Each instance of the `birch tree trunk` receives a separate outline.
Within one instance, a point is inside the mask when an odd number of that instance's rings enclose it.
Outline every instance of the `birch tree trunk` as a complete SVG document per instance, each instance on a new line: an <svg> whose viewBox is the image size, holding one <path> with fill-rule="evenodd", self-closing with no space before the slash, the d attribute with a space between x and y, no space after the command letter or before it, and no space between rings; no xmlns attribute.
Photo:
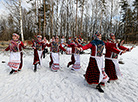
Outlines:
<svg viewBox="0 0 138 102"><path fill-rule="evenodd" d="M67 29L66 38L68 38L69 34L69 4L68 6L69 2L68 0L67 1Z"/></svg>
<svg viewBox="0 0 138 102"><path fill-rule="evenodd" d="M53 21L54 9L54 5L53 0L52 0L52 4L50 5L52 5L51 16L50 18L51 22L50 33L50 37L54 36L53 35Z"/></svg>
<svg viewBox="0 0 138 102"><path fill-rule="evenodd" d="M111 0L111 12L110 25L110 32L112 32L112 23L113 11L113 0Z"/></svg>
<svg viewBox="0 0 138 102"><path fill-rule="evenodd" d="M78 34L78 25L77 27L78 23L77 25L78 18L77 20L78 7L78 0L76 0L76 27L75 34L78 35L77 32Z"/></svg>
<svg viewBox="0 0 138 102"><path fill-rule="evenodd" d="M20 26L21 36L21 40L24 42L23 29L22 14L22 11L21 0L19 0L19 5L20 17Z"/></svg>
<svg viewBox="0 0 138 102"><path fill-rule="evenodd" d="M46 0L43 0L44 10L44 20L43 31L43 35L45 38L46 28L46 5L45 7L46 3L45 5Z"/></svg>
<svg viewBox="0 0 138 102"><path fill-rule="evenodd" d="M85 0L83 0L82 4L82 8L81 17L81 28L80 26L81 29L82 37L84 37L83 30L83 18L84 8L84 4Z"/></svg>
<svg viewBox="0 0 138 102"><path fill-rule="evenodd" d="M42 11L38 10L38 20L39 30L39 34L41 34L41 19L40 12ZM41 7L41 0L39 0L39 10Z"/></svg>

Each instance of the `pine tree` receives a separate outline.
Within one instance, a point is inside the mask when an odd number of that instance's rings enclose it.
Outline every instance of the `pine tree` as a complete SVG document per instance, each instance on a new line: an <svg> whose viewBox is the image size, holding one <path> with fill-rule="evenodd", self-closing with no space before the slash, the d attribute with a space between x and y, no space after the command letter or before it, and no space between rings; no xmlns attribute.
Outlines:
<svg viewBox="0 0 138 102"><path fill-rule="evenodd" d="M133 13L134 17L134 29L135 35L134 33L135 39L136 40L138 40L137 36L138 32L138 0L134 0L133 3L134 9Z"/></svg>
<svg viewBox="0 0 138 102"><path fill-rule="evenodd" d="M121 0L120 4L121 4L122 17L122 21L124 25L124 33L128 33L125 31L127 31L127 27L128 23L127 25L128 21L127 23L128 15L128 8L129 6L127 0Z"/></svg>

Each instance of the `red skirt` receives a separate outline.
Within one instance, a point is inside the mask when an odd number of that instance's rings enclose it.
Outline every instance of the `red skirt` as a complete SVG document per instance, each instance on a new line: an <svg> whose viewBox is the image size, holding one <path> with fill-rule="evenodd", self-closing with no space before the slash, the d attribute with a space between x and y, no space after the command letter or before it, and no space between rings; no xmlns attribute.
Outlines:
<svg viewBox="0 0 138 102"><path fill-rule="evenodd" d="M85 73L85 78L89 85L90 84L99 84L99 77L100 73L98 68L97 63L95 59L96 58L90 58L89 64L87 68L86 75Z"/></svg>
<svg viewBox="0 0 138 102"><path fill-rule="evenodd" d="M34 60L33 65L38 64L40 64L39 57L38 53L36 49L34 49Z"/></svg>
<svg viewBox="0 0 138 102"><path fill-rule="evenodd" d="M105 71L108 76L110 79L108 80L117 80L118 78L116 74L115 66L113 62L112 61L112 60L105 59Z"/></svg>

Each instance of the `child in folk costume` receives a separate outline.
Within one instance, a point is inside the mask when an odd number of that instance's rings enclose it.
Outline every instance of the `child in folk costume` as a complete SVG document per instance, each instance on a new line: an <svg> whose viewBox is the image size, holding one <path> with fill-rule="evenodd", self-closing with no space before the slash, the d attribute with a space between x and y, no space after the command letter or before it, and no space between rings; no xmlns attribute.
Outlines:
<svg viewBox="0 0 138 102"><path fill-rule="evenodd" d="M38 71L37 70L37 65L38 63L41 67L42 65L42 56L43 50L46 46L46 39L44 38L43 42L42 40L42 36L41 35L37 35L37 40L34 40L33 42L33 46L32 46L34 50L34 63L33 61L34 68L34 72Z"/></svg>
<svg viewBox="0 0 138 102"><path fill-rule="evenodd" d="M49 65L52 71L53 71L57 72L60 68L59 61L60 61L59 54L59 49L64 50L62 51L66 51L66 48L65 50L59 42L59 38L60 37L56 36L55 41L51 42L50 44L46 44L49 48L50 46L50 52L51 50L50 57L51 61L50 61Z"/></svg>
<svg viewBox="0 0 138 102"><path fill-rule="evenodd" d="M68 47L71 47L72 49L71 63L70 61L67 66L68 67L73 64L72 68L71 69L71 70L76 71L80 70L81 66L80 65L80 51L76 48L78 47L82 47L82 46L80 43L79 45L78 38L74 38L74 42L73 42L69 44L68 43Z"/></svg>
<svg viewBox="0 0 138 102"><path fill-rule="evenodd" d="M99 92L104 92L101 87L100 85L106 83L109 79L107 75L104 70L104 63L103 54L103 50L105 45L103 41L101 39L101 34L97 32L95 34L95 39L88 44L84 46L79 50L83 51L81 50L86 50L90 48L91 50L91 55L88 67L87 68L86 74L84 75L86 80L88 83L89 84L97 84L96 89L98 89Z"/></svg>
<svg viewBox="0 0 138 102"><path fill-rule="evenodd" d="M12 69L10 73L11 74L14 72L20 71L22 67L23 62L22 55L23 57L22 48L25 48L23 42L19 40L19 35L15 33L13 33L12 36L12 41L11 39L9 46L4 50L6 51L10 50L10 59L8 63L8 66ZM26 43L25 44L26 46Z"/></svg>
<svg viewBox="0 0 138 102"><path fill-rule="evenodd" d="M110 79L108 80L117 80L119 76L123 76L122 75L119 68L118 57L118 53L120 55L125 52L127 51L131 51L133 48L133 47L130 49L125 47L121 45L116 43L115 35L112 33L110 35L111 40L110 38L110 41L107 42L107 44L112 43L112 44L116 44L116 46L112 47L114 46L107 45L106 47L105 62L105 71L109 77ZM122 50L124 51L121 51Z"/></svg>

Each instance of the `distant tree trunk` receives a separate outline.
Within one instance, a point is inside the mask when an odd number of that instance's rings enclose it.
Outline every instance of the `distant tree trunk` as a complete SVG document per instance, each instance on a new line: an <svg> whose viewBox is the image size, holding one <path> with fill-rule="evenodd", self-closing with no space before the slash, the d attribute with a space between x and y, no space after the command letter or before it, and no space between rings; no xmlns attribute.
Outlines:
<svg viewBox="0 0 138 102"><path fill-rule="evenodd" d="M46 30L46 3L45 5L46 1L47 0L43 0L44 10L44 20L43 31L43 35L45 38Z"/></svg>
<svg viewBox="0 0 138 102"><path fill-rule="evenodd" d="M51 38L53 35L53 17L54 13L53 15L54 11L54 5L52 1L52 7L51 14L51 19L50 17L51 21L50 33L51 35L50 34Z"/></svg>
<svg viewBox="0 0 138 102"><path fill-rule="evenodd" d="M78 35L77 32L78 34L78 25L77 27L78 23L77 25L78 19L77 19L78 7L78 0L76 0L76 29L75 34Z"/></svg>
<svg viewBox="0 0 138 102"><path fill-rule="evenodd" d="M57 12L56 10L57 14L57 19L56 23L57 21L56 26L56 33L58 36L59 24L59 18L58 14L59 6L59 0L57 0Z"/></svg>
<svg viewBox="0 0 138 102"><path fill-rule="evenodd" d="M66 38L68 38L69 34L69 18L68 20L69 16L69 4L68 6L69 2L68 0L67 1L67 18L66 16L67 20L67 29Z"/></svg>
<svg viewBox="0 0 138 102"><path fill-rule="evenodd" d="M83 19L84 7L84 1L86 0L83 0L82 2L82 6L81 19L81 28L80 26L81 30L82 36L84 39L83 28Z"/></svg>
<svg viewBox="0 0 138 102"><path fill-rule="evenodd" d="M19 0L19 5L20 17L20 25L21 37L22 41L24 42L23 29L22 14L22 11L21 0Z"/></svg>
<svg viewBox="0 0 138 102"><path fill-rule="evenodd" d="M91 31L90 34L91 32L90 37L91 40L94 33L93 23L94 13L94 6L92 1L91 3L92 7L91 5L92 8L91 13L92 14L91 21L91 29L90 29Z"/></svg>
<svg viewBox="0 0 138 102"><path fill-rule="evenodd" d="M111 12L110 25L110 32L112 32L112 23L113 11L113 0L111 0Z"/></svg>
<svg viewBox="0 0 138 102"><path fill-rule="evenodd" d="M37 23L37 0L35 0L35 23ZM36 28L36 25L35 26Z"/></svg>
<svg viewBox="0 0 138 102"><path fill-rule="evenodd" d="M101 32L102 23L103 15L103 10L101 13L101 17L100 20L101 18L100 23L100 34Z"/></svg>
<svg viewBox="0 0 138 102"><path fill-rule="evenodd" d="M41 15L40 17L41 10L40 12L41 4L41 0L40 1L38 13L38 22L39 30L39 34L41 34Z"/></svg>

